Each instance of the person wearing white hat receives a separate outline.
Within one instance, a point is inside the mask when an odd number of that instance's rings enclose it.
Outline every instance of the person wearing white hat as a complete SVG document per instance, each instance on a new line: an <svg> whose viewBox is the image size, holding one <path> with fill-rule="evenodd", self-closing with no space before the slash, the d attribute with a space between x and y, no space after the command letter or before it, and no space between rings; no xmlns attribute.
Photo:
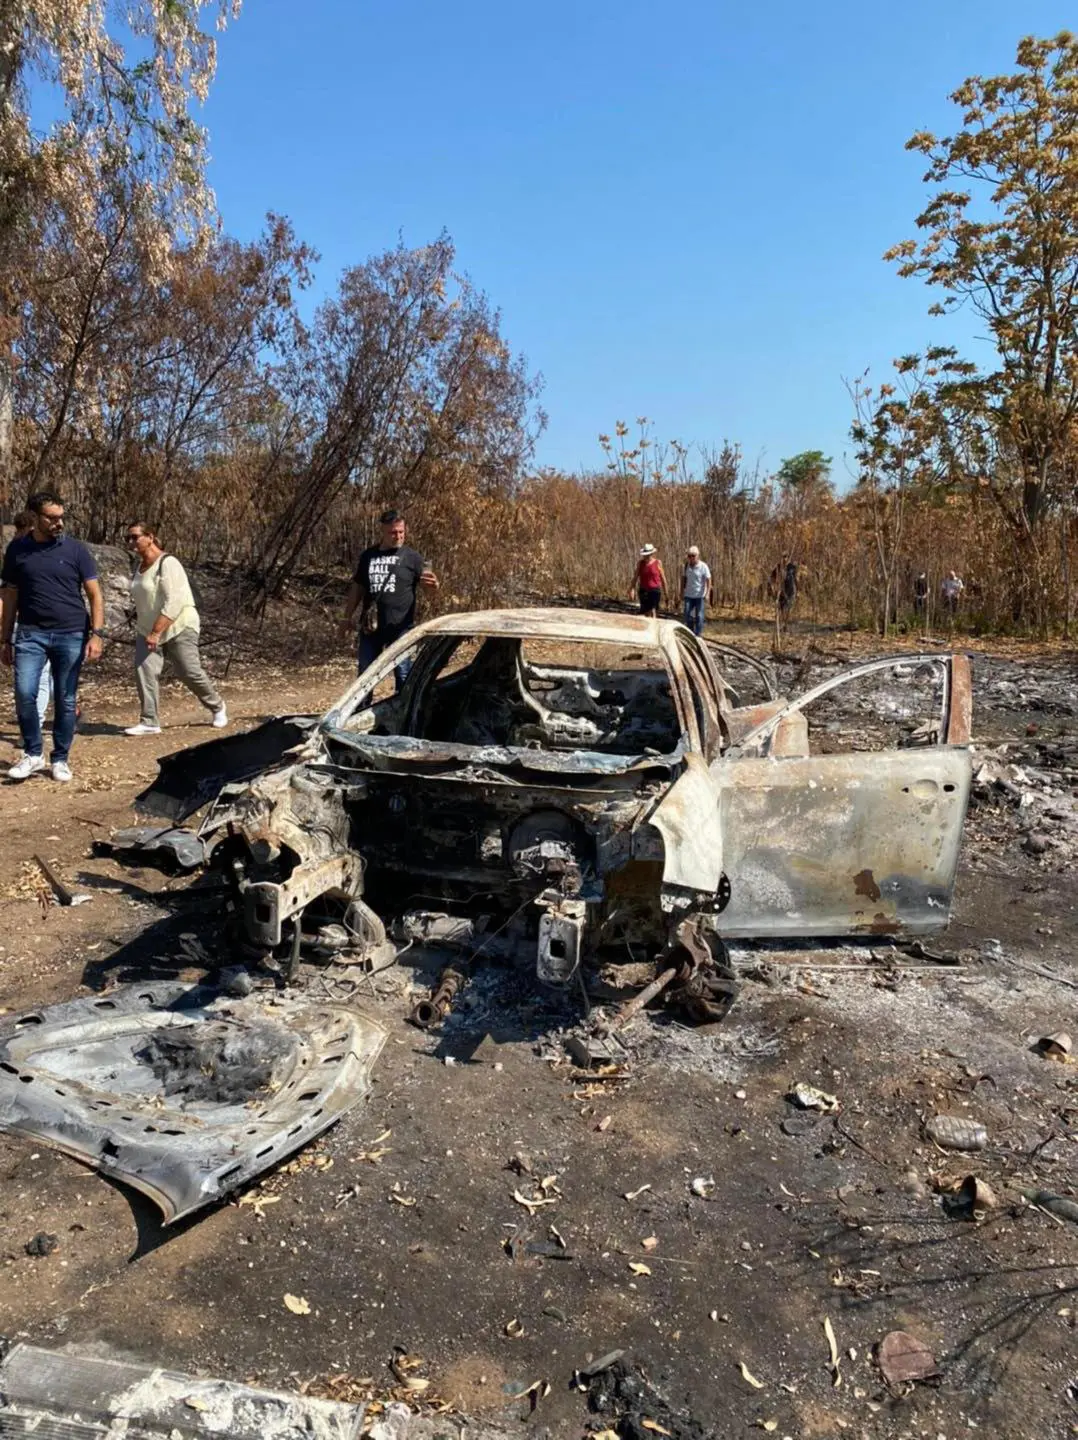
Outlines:
<svg viewBox="0 0 1078 1440"><path fill-rule="evenodd" d="M711 596L712 578L709 566L700 559L700 549L694 545L688 549L682 576L681 596L683 604L684 624L698 636L702 635L706 608Z"/></svg>
<svg viewBox="0 0 1078 1440"><path fill-rule="evenodd" d="M638 597L641 614L645 616L657 616L663 596L667 589L667 583L662 564L654 545L647 543L641 547L634 577L633 585L629 593L629 598Z"/></svg>

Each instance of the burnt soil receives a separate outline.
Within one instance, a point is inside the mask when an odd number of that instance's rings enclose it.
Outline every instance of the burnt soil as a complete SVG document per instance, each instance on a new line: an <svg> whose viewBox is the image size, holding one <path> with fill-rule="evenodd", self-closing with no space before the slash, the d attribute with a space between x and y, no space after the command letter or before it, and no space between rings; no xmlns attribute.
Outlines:
<svg viewBox="0 0 1078 1440"><path fill-rule="evenodd" d="M1036 1053L1036 1037L1076 1027L1074 828L1078 719L1073 660L1056 651L976 655L974 739L990 760L975 789L950 932L926 947L958 965L857 946L733 952L745 983L724 1025L694 1032L662 1014L641 1016L627 1032L625 1073L605 1080L576 1074L558 1037L580 1017L572 1004L539 997L526 971L484 970L443 1035L424 1035L404 1022L412 990L430 983L438 958L411 953L394 969L360 986L344 967L303 972L315 995L352 995L390 1028L369 1103L244 1195L166 1231L150 1204L42 1145L0 1136L0 1335L346 1398L389 1397L452 1406L441 1429L456 1434L461 1413L518 1432L570 1437L612 1425L623 1434L830 1436L1059 1436L1078 1433L1078 1225L1024 1203L1022 1190L1076 1193L1077 1069ZM131 821L130 798L154 776L157 756L210 737L185 692L167 689L165 733L132 741L117 732L135 716L127 684L97 676L84 692L87 726L72 755L77 779L67 788L42 779L0 790L4 842L0 1006L13 1012L152 975L200 977L217 945L213 896L204 881L91 857L91 841ZM236 724L324 706L348 681L344 662L315 670L258 670L231 678L225 692ZM890 1330L908 1330L932 1349L938 1377L889 1388L875 1350ZM923 1120L940 1110L972 1116L988 1127L988 1148L970 1157L941 1151L924 1137ZM978 1221L955 1212L948 1188L970 1173L984 1179L999 1202ZM69 910L42 903L35 851L92 902ZM786 1097L802 1081L838 1097L837 1115L797 1111ZM614 1349L625 1359L603 1384L573 1383L573 1373ZM0 710L1 763L14 751L11 705ZM50 1254L25 1253L37 1235L59 1238ZM549 1200L530 1215L513 1194ZM306 1299L310 1314L293 1314L284 1295ZM837 1341L837 1377L824 1321Z"/></svg>

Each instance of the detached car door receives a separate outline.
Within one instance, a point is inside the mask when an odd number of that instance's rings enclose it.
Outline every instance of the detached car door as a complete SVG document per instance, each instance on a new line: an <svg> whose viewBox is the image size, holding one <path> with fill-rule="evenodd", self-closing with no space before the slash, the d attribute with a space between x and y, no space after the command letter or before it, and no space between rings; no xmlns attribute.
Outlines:
<svg viewBox="0 0 1078 1440"><path fill-rule="evenodd" d="M879 660L844 672L778 709L737 740L711 768L718 786L723 868L730 882L730 903L716 919L716 930L728 937L779 937L922 934L942 929L948 922L971 777L969 742L971 710L970 672L966 656L916 655ZM832 753L812 754L809 740L813 708L833 709L843 687L856 685L877 673L890 684L889 699L857 702L868 731L892 710L905 725L901 743L874 750L853 749L832 732L857 728L858 721L819 725L819 739ZM934 666L938 707L930 721L915 722L916 709L904 705L903 684Z"/></svg>

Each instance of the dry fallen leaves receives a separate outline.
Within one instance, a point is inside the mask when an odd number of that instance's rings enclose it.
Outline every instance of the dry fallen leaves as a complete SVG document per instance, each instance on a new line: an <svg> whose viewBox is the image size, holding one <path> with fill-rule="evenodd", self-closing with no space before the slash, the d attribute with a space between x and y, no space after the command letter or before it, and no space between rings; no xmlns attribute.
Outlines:
<svg viewBox="0 0 1078 1440"><path fill-rule="evenodd" d="M289 1293L286 1293L283 1298L286 1308L295 1315L308 1315L312 1312L308 1300L304 1297L299 1297Z"/></svg>
<svg viewBox="0 0 1078 1440"><path fill-rule="evenodd" d="M671 1436L673 1432L667 1429L657 1422L644 1417L641 1421L641 1427L649 1431L665 1436Z"/></svg>
<svg viewBox="0 0 1078 1440"><path fill-rule="evenodd" d="M524 1206L531 1215L542 1206L555 1204L556 1200L552 1197L527 1197L522 1194L519 1189L515 1189L512 1198L519 1204Z"/></svg>
<svg viewBox="0 0 1078 1440"><path fill-rule="evenodd" d="M747 1367L744 1361L739 1362L741 1377L755 1389L764 1389L763 1383L754 1377Z"/></svg>
<svg viewBox="0 0 1078 1440"><path fill-rule="evenodd" d="M642 1262L629 1262L629 1270L635 1275L652 1275L650 1267Z"/></svg>
<svg viewBox="0 0 1078 1440"><path fill-rule="evenodd" d="M834 1387L841 1387L842 1380L839 1368L839 1355L834 1331L829 1317L824 1317L823 1326L830 1350L830 1366L832 1373L832 1382Z"/></svg>
<svg viewBox="0 0 1078 1440"><path fill-rule="evenodd" d="M268 1194L248 1193L239 1198L238 1206L252 1206L257 1219L265 1219L265 1207L279 1202L282 1197L278 1194Z"/></svg>
<svg viewBox="0 0 1078 1440"><path fill-rule="evenodd" d="M652 1235L642 1239L641 1244L642 1248L650 1252L657 1248L660 1242L657 1236Z"/></svg>

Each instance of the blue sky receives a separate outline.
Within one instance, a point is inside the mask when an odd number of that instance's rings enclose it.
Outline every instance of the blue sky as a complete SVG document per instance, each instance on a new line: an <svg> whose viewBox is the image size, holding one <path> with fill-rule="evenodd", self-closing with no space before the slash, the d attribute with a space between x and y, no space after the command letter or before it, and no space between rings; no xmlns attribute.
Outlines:
<svg viewBox="0 0 1078 1440"><path fill-rule="evenodd" d="M240 20L222 37L216 83L203 117L211 135L211 176L226 229L246 239L257 233L268 208L284 214L322 255L315 294L331 290L340 270L396 243L421 244L446 229L457 244L458 264L502 311L505 337L544 378L549 423L536 458L571 471L603 463L596 436L620 419L650 416L657 438L716 445L726 436L769 467L801 449L824 449L842 481L850 408L843 381L866 370L879 379L893 357L928 342L969 341L973 322L931 320L925 290L898 278L880 257L888 245L913 233L925 162L902 148L915 129L952 129L955 112L945 97L968 74L1008 71L1022 33L1055 34L1071 6L1026 0L910 0L900 9L836 0L813 6L782 0L754 7L701 0L553 0L530 6L507 0L247 0Z"/></svg>

